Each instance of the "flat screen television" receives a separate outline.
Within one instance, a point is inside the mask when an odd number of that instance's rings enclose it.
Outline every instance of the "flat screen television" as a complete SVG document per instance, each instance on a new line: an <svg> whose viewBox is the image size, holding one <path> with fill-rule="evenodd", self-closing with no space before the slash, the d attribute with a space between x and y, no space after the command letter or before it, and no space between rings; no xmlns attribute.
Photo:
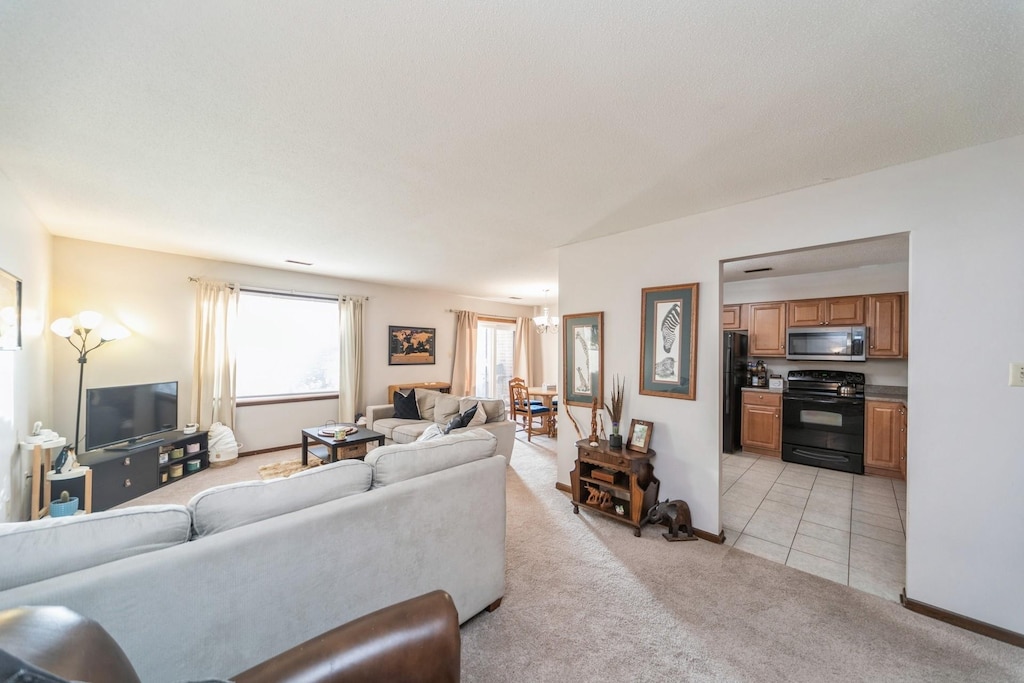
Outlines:
<svg viewBox="0 0 1024 683"><path fill-rule="evenodd" d="M156 443L161 439L146 439L154 435L176 429L178 408L178 382L168 382L94 388L87 389L86 424L85 444L88 451L104 448L112 450L128 450ZM116 444L124 444L116 448L109 448Z"/></svg>

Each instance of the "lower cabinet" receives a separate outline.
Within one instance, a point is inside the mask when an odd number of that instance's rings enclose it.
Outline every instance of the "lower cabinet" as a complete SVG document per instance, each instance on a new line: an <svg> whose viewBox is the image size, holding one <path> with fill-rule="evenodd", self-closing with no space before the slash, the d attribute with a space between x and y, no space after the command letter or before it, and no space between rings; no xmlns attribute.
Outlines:
<svg viewBox="0 0 1024 683"><path fill-rule="evenodd" d="M201 471L209 466L207 432L197 432L188 436L178 431L162 435L162 442L131 450L102 450L85 453L78 457L80 464L89 466L92 471L92 511L105 510L143 495L191 474ZM193 461L193 465L189 468L188 461Z"/></svg>
<svg viewBox="0 0 1024 683"><path fill-rule="evenodd" d="M865 473L904 479L906 471L906 429L907 411L904 403L896 402L868 400L865 404L865 452L864 457Z"/></svg>
<svg viewBox="0 0 1024 683"><path fill-rule="evenodd" d="M758 391L742 391L741 443L744 451L766 456L781 457L782 440L781 435L781 423L782 397L781 393Z"/></svg>

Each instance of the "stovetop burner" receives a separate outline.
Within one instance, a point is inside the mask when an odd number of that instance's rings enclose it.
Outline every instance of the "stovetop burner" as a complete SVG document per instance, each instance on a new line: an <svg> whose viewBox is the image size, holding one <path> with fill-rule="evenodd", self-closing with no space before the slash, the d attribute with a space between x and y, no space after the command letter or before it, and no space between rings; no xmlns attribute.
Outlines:
<svg viewBox="0 0 1024 683"><path fill-rule="evenodd" d="M863 398L864 394L865 375L863 373L829 370L790 370L787 377L788 388L786 393L793 394L821 395L836 396L840 394L839 387L846 385L853 385L854 391L851 398Z"/></svg>

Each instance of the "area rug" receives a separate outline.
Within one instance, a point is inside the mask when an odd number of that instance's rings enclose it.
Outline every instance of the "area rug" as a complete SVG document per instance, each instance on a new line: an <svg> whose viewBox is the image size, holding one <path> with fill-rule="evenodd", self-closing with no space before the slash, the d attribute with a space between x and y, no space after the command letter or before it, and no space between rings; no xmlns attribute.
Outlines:
<svg viewBox="0 0 1024 683"><path fill-rule="evenodd" d="M259 466L258 473L262 480L285 477L310 468L319 466L322 462L316 458L309 458L309 464L303 467L301 459L291 460Z"/></svg>

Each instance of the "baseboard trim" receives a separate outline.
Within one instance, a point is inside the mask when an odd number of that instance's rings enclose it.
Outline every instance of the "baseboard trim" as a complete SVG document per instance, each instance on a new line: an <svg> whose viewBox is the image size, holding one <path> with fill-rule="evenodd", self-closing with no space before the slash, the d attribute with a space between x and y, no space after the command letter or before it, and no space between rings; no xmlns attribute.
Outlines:
<svg viewBox="0 0 1024 683"><path fill-rule="evenodd" d="M296 444L273 447L262 449L252 450L243 452L239 452L239 457L242 457L256 455L278 451L287 450L297 448L301 448L302 443L296 443Z"/></svg>
<svg viewBox="0 0 1024 683"><path fill-rule="evenodd" d="M720 544L724 543L725 537L723 531L717 534L694 528L693 531L694 535L702 539L713 543ZM560 491L570 494L572 494L572 490L570 485L565 484L556 481L555 488Z"/></svg>
<svg viewBox="0 0 1024 683"><path fill-rule="evenodd" d="M908 598L905 589L900 593L900 603L909 610L994 639L1019 647L1024 649L1024 635L1013 631L977 620L924 603Z"/></svg>
<svg viewBox="0 0 1024 683"><path fill-rule="evenodd" d="M704 540L718 544L723 544L725 541L724 531L720 532L717 534L699 529L693 528L694 535L695 535Z"/></svg>

